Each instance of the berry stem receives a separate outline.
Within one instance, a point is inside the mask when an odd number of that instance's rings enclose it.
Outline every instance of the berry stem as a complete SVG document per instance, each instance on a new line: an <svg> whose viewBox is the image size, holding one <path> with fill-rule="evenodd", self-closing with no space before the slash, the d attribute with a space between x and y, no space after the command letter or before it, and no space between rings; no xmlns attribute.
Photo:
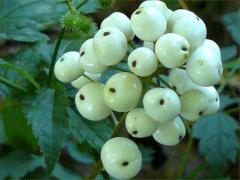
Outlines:
<svg viewBox="0 0 240 180"><path fill-rule="evenodd" d="M187 4L186 4L185 0L179 0L179 2L180 6L184 9L189 9Z"/></svg>
<svg viewBox="0 0 240 180"><path fill-rule="evenodd" d="M84 74L82 76L86 78L92 82L96 82L95 81L91 79L91 78Z"/></svg>
<svg viewBox="0 0 240 180"><path fill-rule="evenodd" d="M191 152L191 150L193 146L193 142L192 131L189 125L185 120L184 123L185 125L189 136L185 151L184 150L184 154L178 170L177 172L177 176L178 178L182 178L184 174L184 172L188 164L189 157Z"/></svg>
<svg viewBox="0 0 240 180"><path fill-rule="evenodd" d="M118 122L117 126L115 128L111 136L111 138L116 137L121 131L125 123L125 120L127 113L126 111L122 116ZM97 160L99 161L95 164L95 167L92 172L88 175L86 179L95 179L95 178L98 174L103 168L103 166L101 160Z"/></svg>
<svg viewBox="0 0 240 180"><path fill-rule="evenodd" d="M3 77L0 77L0 82L15 89L20 91L24 93L28 92L26 91L28 90L14 83Z"/></svg>
<svg viewBox="0 0 240 180"><path fill-rule="evenodd" d="M115 127L118 125L118 120L117 120L115 115L113 111L111 113L111 118L112 116L113 123Z"/></svg>
<svg viewBox="0 0 240 180"><path fill-rule="evenodd" d="M51 84L53 73L54 66L56 59L59 49L63 36L65 32L65 28L62 28L60 32L56 41L54 49L51 60L50 68L48 76L48 85L50 86Z"/></svg>

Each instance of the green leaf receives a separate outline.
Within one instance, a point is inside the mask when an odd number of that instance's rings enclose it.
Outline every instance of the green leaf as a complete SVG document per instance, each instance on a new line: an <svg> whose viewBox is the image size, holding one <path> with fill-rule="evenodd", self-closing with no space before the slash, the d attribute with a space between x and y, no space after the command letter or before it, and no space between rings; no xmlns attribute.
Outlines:
<svg viewBox="0 0 240 180"><path fill-rule="evenodd" d="M0 115L0 144L4 143L7 141L7 137L4 129L4 127L3 121Z"/></svg>
<svg viewBox="0 0 240 180"><path fill-rule="evenodd" d="M77 180L81 179L80 175L79 175L75 172L71 170L66 168L60 164L58 163L57 163L53 171L52 175L57 178L61 180Z"/></svg>
<svg viewBox="0 0 240 180"><path fill-rule="evenodd" d="M228 107L229 106L240 102L240 98L238 97L232 98L229 96L228 96L222 95L224 96L220 96L220 109L222 110Z"/></svg>
<svg viewBox="0 0 240 180"><path fill-rule="evenodd" d="M141 152L142 156L143 162L149 162L153 160L155 151L150 147L145 146L141 144L138 144L138 146Z"/></svg>
<svg viewBox="0 0 240 180"><path fill-rule="evenodd" d="M68 112L71 123L71 133L74 134L75 137L84 140L95 149L98 150L100 150L103 145L111 136L113 129L111 124L109 120L104 120L96 122L87 120L77 114L71 109L69 107Z"/></svg>
<svg viewBox="0 0 240 180"><path fill-rule="evenodd" d="M39 87L38 83L37 83L31 75L27 72L23 70L23 69L16 66L7 62L0 58L0 67L9 69L13 70L17 72L22 76L24 77L31 82L36 89L40 88Z"/></svg>
<svg viewBox="0 0 240 180"><path fill-rule="evenodd" d="M199 152L204 155L208 164L216 169L221 169L227 167L229 161L233 162L236 160L238 148L238 141L237 136L235 131L238 129L238 125L236 121L230 116L226 114L221 113L214 114L216 115L201 118L193 127L193 136L198 139L200 139L199 148Z"/></svg>
<svg viewBox="0 0 240 180"><path fill-rule="evenodd" d="M47 35L40 32L41 31L56 23L66 10L65 6L61 4L56 4L56 0L0 0L0 38L19 41L30 42L43 41L48 39Z"/></svg>
<svg viewBox="0 0 240 180"><path fill-rule="evenodd" d="M1 114L4 125L5 133L7 137L7 143L17 148L30 151L35 152L37 147L37 143L32 131L31 127L29 126L25 117L22 111L22 106L21 104L17 102L12 100L8 100L7 102L1 110Z"/></svg>
<svg viewBox="0 0 240 180"><path fill-rule="evenodd" d="M43 151L43 155L45 159L47 170L49 173L53 170L54 166L57 161L69 126L68 122L67 109L67 99L66 92L64 86L60 84L56 84L55 89L44 89L38 92L38 95L32 101L28 108L25 109L27 116L28 121L32 124L32 126L35 136L39 138L39 143Z"/></svg>
<svg viewBox="0 0 240 180"><path fill-rule="evenodd" d="M239 44L240 44L240 35L239 37L240 31L240 11L235 12L226 14L222 17L223 23L227 29L230 33L233 39Z"/></svg>
<svg viewBox="0 0 240 180"><path fill-rule="evenodd" d="M223 63L224 62L231 59L235 57L237 53L237 47L233 45L232 46L228 46L221 48L221 54Z"/></svg>
<svg viewBox="0 0 240 180"><path fill-rule="evenodd" d="M43 164L43 162L41 158L37 156L29 154L29 153L18 151L14 151L10 153L9 153L4 156L0 158L0 175L1 179L3 179L7 177L11 177L13 179L17 179L22 177L28 173L28 172L32 171L38 167L42 166Z"/></svg>

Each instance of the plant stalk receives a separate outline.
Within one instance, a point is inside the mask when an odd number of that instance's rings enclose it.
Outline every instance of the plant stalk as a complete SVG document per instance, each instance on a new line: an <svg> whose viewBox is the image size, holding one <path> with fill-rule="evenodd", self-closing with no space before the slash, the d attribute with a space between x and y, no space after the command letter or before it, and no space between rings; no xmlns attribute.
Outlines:
<svg viewBox="0 0 240 180"><path fill-rule="evenodd" d="M27 89L16 84L3 77L0 77L0 82L15 89L24 93L28 92L27 91Z"/></svg>

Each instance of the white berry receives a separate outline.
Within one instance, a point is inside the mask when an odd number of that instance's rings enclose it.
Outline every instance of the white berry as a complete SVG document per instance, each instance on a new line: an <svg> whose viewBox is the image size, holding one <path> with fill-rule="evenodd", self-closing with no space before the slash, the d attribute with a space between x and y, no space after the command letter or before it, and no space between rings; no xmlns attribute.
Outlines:
<svg viewBox="0 0 240 180"><path fill-rule="evenodd" d="M121 31L116 28L112 27L107 27L100 29L95 35L93 41L93 49L95 53L96 56L101 64L109 66L114 65L118 63L122 60L126 53L128 48L127 40L125 36Z"/></svg>
<svg viewBox="0 0 240 180"><path fill-rule="evenodd" d="M166 19L168 18L169 14L168 9L165 3L161 1L157 0L150 0L146 1L143 1L145 2L141 3L139 7L150 7L155 9L159 11L165 18Z"/></svg>
<svg viewBox="0 0 240 180"><path fill-rule="evenodd" d="M173 29L173 33L175 33L181 35L186 38L187 41L189 42L191 50L192 51L203 44L203 43L206 38L207 32L206 27L204 23L199 17L195 16L186 16L182 17L174 24Z"/></svg>
<svg viewBox="0 0 240 180"><path fill-rule="evenodd" d="M77 79L71 82L71 85L76 88L78 89L82 88L85 84L91 83L93 81L98 81L101 76L101 74L93 74L86 72L84 72L84 74L85 76L81 76ZM88 77L85 77L86 75Z"/></svg>
<svg viewBox="0 0 240 180"><path fill-rule="evenodd" d="M142 90L142 86L141 82L137 76L131 73L123 72L114 75L107 81L105 86L104 89L104 99L107 105L112 109L118 112L125 112L129 111L135 107L138 103L141 96Z"/></svg>
<svg viewBox="0 0 240 180"><path fill-rule="evenodd" d="M182 121L179 117L177 117L172 121L164 123L159 123L158 128L153 135L153 138L159 143L164 145L171 146L178 144L184 137L186 133L186 130L184 125Z"/></svg>
<svg viewBox="0 0 240 180"><path fill-rule="evenodd" d="M150 118L147 114L143 108L137 108L132 110L127 114L127 115L125 123L128 133L132 135L134 137L141 138L150 136L153 134L157 127L157 122Z"/></svg>
<svg viewBox="0 0 240 180"><path fill-rule="evenodd" d="M196 121L204 112L207 109L208 105L208 101L206 96L201 91L195 90L190 90L188 91L187 91L180 96L181 106L181 114L184 119L191 121Z"/></svg>
<svg viewBox="0 0 240 180"><path fill-rule="evenodd" d="M120 12L114 12L108 17L103 20L101 24L101 28L108 27L113 27L117 28L124 33L128 41L132 40L134 36L134 34L131 27L131 23L129 18L124 14Z"/></svg>
<svg viewBox="0 0 240 180"><path fill-rule="evenodd" d="M154 88L150 90L144 95L143 102L144 108L149 116L156 121L161 122L165 122L170 121L177 117L177 116L180 112L180 101L178 96L173 90L166 88Z"/></svg>
<svg viewBox="0 0 240 180"><path fill-rule="evenodd" d="M183 36L176 34L172 33L168 33L160 37L156 43L155 47L155 51L158 58L162 65L168 68L173 68L178 67L184 64L188 59L190 52L190 47L188 42Z"/></svg>
<svg viewBox="0 0 240 180"><path fill-rule="evenodd" d="M140 151L136 144L132 141L126 138L122 137L116 137L107 141L102 148L101 153L101 160L103 164L104 168L107 172L110 175L115 178L120 179L130 179L134 177L140 171L142 164L142 156Z"/></svg>
<svg viewBox="0 0 240 180"><path fill-rule="evenodd" d="M132 27L133 31L139 39L143 40L144 41L156 41L159 37L165 33L166 29L166 21L164 17L160 12L153 8L149 7L143 7L138 9L132 14L131 19Z"/></svg>
<svg viewBox="0 0 240 180"><path fill-rule="evenodd" d="M219 57L220 60L221 58L221 52L219 47L216 42L212 41L214 40L206 39L203 44L202 46L208 47L210 49L216 53Z"/></svg>
<svg viewBox="0 0 240 180"><path fill-rule="evenodd" d="M186 69L187 73L191 80L198 84L202 86L211 86L217 83L220 79L222 72L221 60L220 60L218 55L217 55L210 49L206 47L202 46L203 47L200 47L191 55L189 60L188 60Z"/></svg>
<svg viewBox="0 0 240 180"><path fill-rule="evenodd" d="M111 111L111 110L105 103L102 96L103 92L103 85L102 85L99 83L90 83L88 84L87 84L80 89L76 95L75 100L76 106L78 110L82 116L89 120L96 121L101 120L105 118L110 115Z"/></svg>
<svg viewBox="0 0 240 180"><path fill-rule="evenodd" d="M141 47L136 49L129 55L128 60L128 66L131 71L135 74L139 76L145 77L148 76L152 74L156 71L158 65L158 61L156 56L154 52L153 51L149 49L144 47Z"/></svg>
<svg viewBox="0 0 240 180"><path fill-rule="evenodd" d="M62 82L65 83L71 82L81 76L84 72L84 71L81 66L81 65L78 60L79 56L79 53L75 51L71 51L64 54L63 54L61 58L59 58L54 67L54 73L57 79Z"/></svg>
<svg viewBox="0 0 240 180"><path fill-rule="evenodd" d="M91 73L95 74L104 72L107 68L107 66L100 64L93 50L93 39L88 39L90 40L85 41L82 45L80 49L80 55L79 60L81 65L84 70L90 73Z"/></svg>

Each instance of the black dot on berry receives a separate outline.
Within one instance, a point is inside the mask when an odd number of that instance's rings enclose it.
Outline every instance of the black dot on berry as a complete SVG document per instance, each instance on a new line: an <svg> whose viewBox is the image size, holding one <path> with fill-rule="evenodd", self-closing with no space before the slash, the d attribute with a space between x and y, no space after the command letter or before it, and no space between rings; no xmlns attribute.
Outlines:
<svg viewBox="0 0 240 180"><path fill-rule="evenodd" d="M137 14L137 15L141 13L141 11L139 10L134 13Z"/></svg>
<svg viewBox="0 0 240 180"><path fill-rule="evenodd" d="M183 138L181 134L179 137L179 140L183 140L181 139Z"/></svg>
<svg viewBox="0 0 240 180"><path fill-rule="evenodd" d="M111 33L109 32L105 32L104 31L103 36L107 36Z"/></svg>
<svg viewBox="0 0 240 180"><path fill-rule="evenodd" d="M113 93L117 92L116 91L115 88L109 88L109 91Z"/></svg>
<svg viewBox="0 0 240 180"><path fill-rule="evenodd" d="M200 117L203 113L201 110L199 113Z"/></svg>
<svg viewBox="0 0 240 180"><path fill-rule="evenodd" d="M85 98L81 93L80 98L82 100L86 99Z"/></svg>
<svg viewBox="0 0 240 180"><path fill-rule="evenodd" d="M60 62L64 61L64 58L62 58L61 57Z"/></svg>
<svg viewBox="0 0 240 180"><path fill-rule="evenodd" d="M195 18L199 21L200 20L199 17L197 17Z"/></svg>
<svg viewBox="0 0 240 180"><path fill-rule="evenodd" d="M86 53L84 51L80 53L80 57L84 55Z"/></svg>
<svg viewBox="0 0 240 180"><path fill-rule="evenodd" d="M162 98L160 101L160 105L163 105L164 104L164 100Z"/></svg>
<svg viewBox="0 0 240 180"><path fill-rule="evenodd" d="M129 162L128 161L124 161L122 164L122 166L128 166Z"/></svg>
<svg viewBox="0 0 240 180"><path fill-rule="evenodd" d="M217 96L216 101L218 101L218 97Z"/></svg>
<svg viewBox="0 0 240 180"><path fill-rule="evenodd" d="M132 67L136 67L137 62L134 60L132 63Z"/></svg>
<svg viewBox="0 0 240 180"><path fill-rule="evenodd" d="M133 131L132 134L136 135L137 133L138 135L138 131Z"/></svg>
<svg viewBox="0 0 240 180"><path fill-rule="evenodd" d="M181 46L182 51L187 51L187 47L183 46L182 48Z"/></svg>
<svg viewBox="0 0 240 180"><path fill-rule="evenodd" d="M176 86L173 86L172 88L175 92L176 90Z"/></svg>

